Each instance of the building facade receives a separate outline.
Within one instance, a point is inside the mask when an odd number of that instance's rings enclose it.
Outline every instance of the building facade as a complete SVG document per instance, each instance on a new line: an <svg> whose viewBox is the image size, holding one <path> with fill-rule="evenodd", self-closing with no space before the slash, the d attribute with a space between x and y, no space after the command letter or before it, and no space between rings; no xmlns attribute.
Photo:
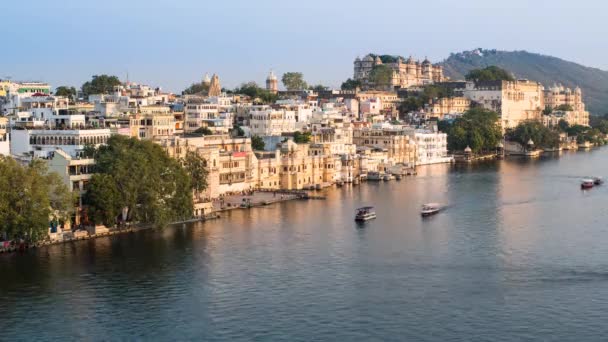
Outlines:
<svg viewBox="0 0 608 342"><path fill-rule="evenodd" d="M379 56L369 54L362 59L358 57L354 62L354 79L360 81L365 85L371 85L369 77L375 66L382 65L386 65L392 71L392 75L390 83L391 87L396 88L406 88L414 86L419 86L429 84L436 82L442 82L444 79L442 66L438 65L433 65L427 58L423 62L415 61L411 57L406 60L399 56L391 58L390 62L384 63Z"/></svg>

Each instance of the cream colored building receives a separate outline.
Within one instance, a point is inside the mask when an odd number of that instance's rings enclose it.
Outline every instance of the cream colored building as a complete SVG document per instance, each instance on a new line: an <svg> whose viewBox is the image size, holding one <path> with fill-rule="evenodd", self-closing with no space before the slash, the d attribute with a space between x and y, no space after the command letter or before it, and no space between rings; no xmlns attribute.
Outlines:
<svg viewBox="0 0 608 342"><path fill-rule="evenodd" d="M543 98L544 88L540 83L526 80L511 81L467 82L464 92L465 97L489 110L496 111L500 116L500 122L503 129L513 128L523 121L530 120L541 120L542 110L544 103Z"/></svg>
<svg viewBox="0 0 608 342"><path fill-rule="evenodd" d="M544 108L553 110L552 114L543 116L543 121L546 125L553 126L555 122L563 119L571 125L580 125L589 126L589 113L585 109L585 105L582 98L582 91L578 86L574 90L560 85L555 85L544 90ZM572 110L555 110L561 107L570 107Z"/></svg>
<svg viewBox="0 0 608 342"><path fill-rule="evenodd" d="M441 120L447 115L458 116L456 115L461 115L470 109L471 102L472 101L465 97L448 97L444 98L435 99L432 103L425 106L425 113L428 118L437 118Z"/></svg>
<svg viewBox="0 0 608 342"><path fill-rule="evenodd" d="M362 81L364 85L371 85L369 77L374 67L383 64L387 66L392 70L391 88L407 88L413 86L425 85L443 81L444 79L442 66L438 65L433 65L427 58L422 62L414 61L412 57L405 60L401 57L394 57L395 62L389 63L383 63L380 57L369 54L361 60L358 56L354 62L354 79Z"/></svg>
<svg viewBox="0 0 608 342"><path fill-rule="evenodd" d="M382 150L386 152L386 156L395 164L403 164L409 166L413 166L416 160L416 145L411 137L415 129L408 127L385 125L378 124L371 127L358 128L353 131L353 143L358 147L363 146Z"/></svg>
<svg viewBox="0 0 608 342"><path fill-rule="evenodd" d="M130 128L131 136L141 139L153 140L162 137L169 137L174 135L175 131L175 116L171 113L168 112L164 114L135 114L130 116Z"/></svg>

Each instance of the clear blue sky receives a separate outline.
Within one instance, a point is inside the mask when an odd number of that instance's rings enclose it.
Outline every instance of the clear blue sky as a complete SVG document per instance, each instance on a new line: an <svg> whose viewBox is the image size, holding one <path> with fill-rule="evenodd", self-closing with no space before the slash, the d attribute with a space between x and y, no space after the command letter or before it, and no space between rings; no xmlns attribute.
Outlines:
<svg viewBox="0 0 608 342"><path fill-rule="evenodd" d="M0 58L0 78L10 75L13 79L46 81L56 86L65 84L79 86L94 74L115 74L124 78L128 70L131 80L177 92L200 79L205 72L218 73L224 86L233 87L244 81L254 80L261 84L271 67L279 75L287 71L302 71L308 82L336 86L352 75L352 60L369 52L408 55L440 61L451 53L480 47L508 50L526 50L546 54L608 70L608 50L606 46L608 1L520 0L459 0L397 0L351 1L315 0L294 1L284 0L147 0L29 0L3 2L0 14L3 30Z"/></svg>

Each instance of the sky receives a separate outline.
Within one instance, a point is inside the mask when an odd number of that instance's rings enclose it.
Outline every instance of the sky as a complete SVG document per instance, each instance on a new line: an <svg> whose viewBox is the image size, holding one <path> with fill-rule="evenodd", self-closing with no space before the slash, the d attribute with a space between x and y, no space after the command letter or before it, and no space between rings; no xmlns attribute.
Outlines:
<svg viewBox="0 0 608 342"><path fill-rule="evenodd" d="M525 50L554 56L608 71L607 23L608 1L518 0L372 0L303 0L163 0L29 0L3 2L0 14L3 31L0 58L0 78L10 77L14 80L35 80L49 82L53 86L66 85L78 87L96 74L111 74L140 83L161 87L165 90L179 92L208 73L218 73L223 87L234 88L243 82L252 81L262 84L271 68L278 75L291 71L302 72L307 82L337 87L353 73L353 60L370 52L408 56L439 62L451 53L478 48L506 50Z"/></svg>

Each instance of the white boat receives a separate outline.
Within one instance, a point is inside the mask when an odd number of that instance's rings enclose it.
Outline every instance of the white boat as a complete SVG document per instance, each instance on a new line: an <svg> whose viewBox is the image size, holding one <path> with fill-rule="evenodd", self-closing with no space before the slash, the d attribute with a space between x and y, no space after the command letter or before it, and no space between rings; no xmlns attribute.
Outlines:
<svg viewBox="0 0 608 342"><path fill-rule="evenodd" d="M424 216L430 216L435 214L439 212L443 209L442 205L438 203L426 203L428 204L423 204L421 211L421 215Z"/></svg>
<svg viewBox="0 0 608 342"><path fill-rule="evenodd" d="M391 174L386 174L383 176L383 180L385 181L389 181L394 179L394 176Z"/></svg>
<svg viewBox="0 0 608 342"><path fill-rule="evenodd" d="M374 219L376 218L376 214L374 208L375 207L368 206L366 207L358 208L355 217L355 221L365 221L369 220Z"/></svg>
<svg viewBox="0 0 608 342"><path fill-rule="evenodd" d="M595 183L594 179L583 179L581 182L581 189L589 189L594 187Z"/></svg>

